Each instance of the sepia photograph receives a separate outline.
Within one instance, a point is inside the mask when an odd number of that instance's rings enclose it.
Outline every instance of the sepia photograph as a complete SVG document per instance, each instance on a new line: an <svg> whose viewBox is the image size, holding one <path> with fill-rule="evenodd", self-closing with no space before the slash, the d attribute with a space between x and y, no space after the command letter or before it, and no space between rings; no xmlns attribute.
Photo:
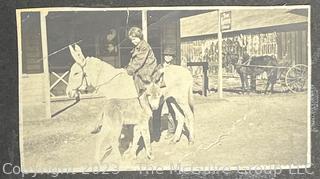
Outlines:
<svg viewBox="0 0 320 179"><path fill-rule="evenodd" d="M21 163L21 169L24 173L81 172L159 171L176 171L187 172L194 171L269 170L299 168L309 168L311 164L311 119L310 115L311 79L310 5L295 5L293 6L204 6L101 8L67 7L16 9L19 79L19 135Z"/></svg>

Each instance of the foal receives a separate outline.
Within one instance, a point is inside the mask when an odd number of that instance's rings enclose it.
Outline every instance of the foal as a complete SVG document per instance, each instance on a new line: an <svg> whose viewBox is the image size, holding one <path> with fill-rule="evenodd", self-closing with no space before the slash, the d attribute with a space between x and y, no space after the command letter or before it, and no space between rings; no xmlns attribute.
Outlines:
<svg viewBox="0 0 320 179"><path fill-rule="evenodd" d="M150 159L154 158L152 156L150 140L149 125L150 116L152 116L152 110L146 112L141 106L138 98L131 98L129 99L110 99L105 101L104 105L104 109L101 114L101 116L96 125L95 129L92 133L97 133L96 146L96 150L95 157L97 162L101 163L108 155L112 151L114 151L116 156L120 158L121 157L119 149L119 139L123 125L134 125L134 128L132 146L124 153L136 156L136 151L138 148L138 142L141 136L144 141L147 157Z"/></svg>

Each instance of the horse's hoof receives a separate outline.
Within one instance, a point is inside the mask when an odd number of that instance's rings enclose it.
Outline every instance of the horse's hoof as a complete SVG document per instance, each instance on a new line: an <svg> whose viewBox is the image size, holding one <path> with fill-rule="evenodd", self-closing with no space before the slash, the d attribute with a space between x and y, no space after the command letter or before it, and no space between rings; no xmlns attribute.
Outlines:
<svg viewBox="0 0 320 179"><path fill-rule="evenodd" d="M194 141L189 141L188 143L189 145L193 145L194 143Z"/></svg>
<svg viewBox="0 0 320 179"><path fill-rule="evenodd" d="M154 156L152 154L148 154L147 157L147 159L152 160L154 160Z"/></svg>
<svg viewBox="0 0 320 179"><path fill-rule="evenodd" d="M129 159L129 156L131 156L127 153L123 153L122 158L125 159Z"/></svg>
<svg viewBox="0 0 320 179"><path fill-rule="evenodd" d="M172 139L174 136L174 134L170 133L169 133L163 138L166 140Z"/></svg>
<svg viewBox="0 0 320 179"><path fill-rule="evenodd" d="M126 160L136 160L137 156L136 158L136 155L126 154L124 154L122 158Z"/></svg>
<svg viewBox="0 0 320 179"><path fill-rule="evenodd" d="M133 153L131 149L126 150L123 154L123 158L126 159L131 159L135 157L136 155Z"/></svg>

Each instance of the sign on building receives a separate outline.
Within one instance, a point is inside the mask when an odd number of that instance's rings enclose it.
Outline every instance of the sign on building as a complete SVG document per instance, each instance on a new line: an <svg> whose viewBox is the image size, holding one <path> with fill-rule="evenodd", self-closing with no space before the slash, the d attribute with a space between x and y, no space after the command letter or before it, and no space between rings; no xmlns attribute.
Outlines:
<svg viewBox="0 0 320 179"><path fill-rule="evenodd" d="M230 30L231 30L231 11L227 11L225 12L221 12L220 16L221 18L221 31Z"/></svg>

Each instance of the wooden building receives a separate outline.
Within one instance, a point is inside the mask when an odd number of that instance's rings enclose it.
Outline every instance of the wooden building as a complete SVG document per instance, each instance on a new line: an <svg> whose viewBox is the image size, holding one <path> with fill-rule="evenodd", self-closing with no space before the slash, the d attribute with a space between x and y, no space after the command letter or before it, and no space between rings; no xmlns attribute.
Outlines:
<svg viewBox="0 0 320 179"><path fill-rule="evenodd" d="M218 51L218 32L219 26L217 9L210 9L200 8L196 10L171 9L149 10L145 8L93 9L67 9L52 8L46 9L17 10L17 22L19 53L19 78L20 104L27 106L33 106L32 109L23 108L23 113L32 115L35 111L38 115L50 118L50 101L66 96L65 92L68 82L69 69L74 62L67 47L71 44L76 43L80 45L85 56L93 56L101 59L117 68L125 67L129 62L131 56L130 52L133 46L126 35L129 28L133 26L141 27L145 38L151 46L159 63L161 63L163 56L163 51L167 46L176 49L176 57L174 63L184 65L188 62L205 61L209 63L209 74L214 75L218 74L219 54L224 50ZM239 41L245 46L250 55L274 55L278 58L286 57L294 64L300 63L307 64L308 9L281 9L231 9L231 29L223 32L223 41ZM222 95L222 74L219 73L219 89ZM198 68L198 73L202 73L202 69Z"/></svg>
<svg viewBox="0 0 320 179"><path fill-rule="evenodd" d="M223 43L239 41L242 47L245 47L248 54L252 56L265 55L272 55L280 59L286 58L290 60L292 65L297 64L307 64L308 58L307 51L308 13L308 9L261 9L257 10L253 9L233 9L231 10L223 10L231 12L231 29L229 30L223 31ZM209 62L209 75L217 75L217 65L218 61L217 48L217 39L218 25L216 20L214 20L217 16L217 12L215 11L181 19L181 52L184 60L191 61L205 61ZM224 69L225 73L233 73L233 71L229 69ZM195 74L202 72L198 69L194 69ZM214 19L211 21L207 19Z"/></svg>
<svg viewBox="0 0 320 179"><path fill-rule="evenodd" d="M31 117L36 112L40 118L50 118L50 101L66 96L65 92L68 82L68 77L70 68L74 61L68 49L68 45L76 43L80 45L85 56L93 56L101 59L117 68L125 67L129 62L131 56L130 52L133 46L127 37L127 32L130 27L134 26L141 27L144 32L144 38L148 41L152 48L159 63L161 63L163 50L168 46L176 50L176 57L174 61L175 64L180 64L180 18L197 14L208 12L208 10L185 11L165 10L132 10L124 9L120 10L114 9L109 11L105 10L94 11L94 9L87 11L62 10L54 9L36 10L17 10L17 20L19 36L18 38L19 50L19 72L20 104L23 104L23 115L30 113ZM112 53L105 52L111 48ZM39 106L36 111L32 110Z"/></svg>

